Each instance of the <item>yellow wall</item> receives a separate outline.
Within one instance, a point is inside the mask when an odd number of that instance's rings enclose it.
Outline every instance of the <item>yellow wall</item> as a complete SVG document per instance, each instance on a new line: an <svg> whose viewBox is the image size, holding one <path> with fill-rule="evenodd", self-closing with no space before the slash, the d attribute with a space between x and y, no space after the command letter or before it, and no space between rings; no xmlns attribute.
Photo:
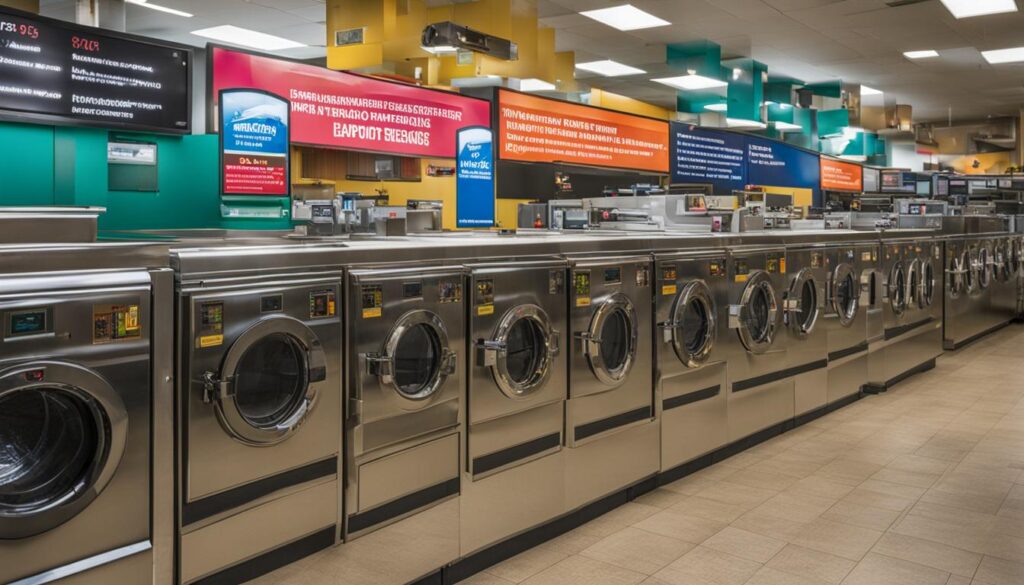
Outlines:
<svg viewBox="0 0 1024 585"><path fill-rule="evenodd" d="M596 88L591 88L590 93L590 104L592 105L624 112L667 120L673 117L674 112L645 102Z"/></svg>
<svg viewBox="0 0 1024 585"><path fill-rule="evenodd" d="M793 204L794 208L810 208L813 204L813 189L808 189L787 187L759 186L765 193L772 194L791 195L793 198Z"/></svg>
<svg viewBox="0 0 1024 585"><path fill-rule="evenodd" d="M39 12L39 0L0 0L0 6L6 6L30 12L37 13Z"/></svg>
<svg viewBox="0 0 1024 585"><path fill-rule="evenodd" d="M949 165L956 171L965 174L1003 174L1009 166L1013 166L1012 157L1014 153L1010 152L1000 152L998 153L991 153L967 155L943 162ZM976 159L980 164L978 168L973 168L973 163Z"/></svg>
<svg viewBox="0 0 1024 585"><path fill-rule="evenodd" d="M535 201L534 199L503 199L496 199L496 215L497 227L505 229L516 229L518 222L518 208L519 204Z"/></svg>

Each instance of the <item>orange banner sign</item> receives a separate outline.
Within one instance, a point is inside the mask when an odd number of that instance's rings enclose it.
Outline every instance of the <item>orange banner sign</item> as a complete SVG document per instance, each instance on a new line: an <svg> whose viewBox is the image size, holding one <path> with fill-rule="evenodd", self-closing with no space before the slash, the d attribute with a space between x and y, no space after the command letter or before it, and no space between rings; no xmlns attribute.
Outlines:
<svg viewBox="0 0 1024 585"><path fill-rule="evenodd" d="M862 167L857 164L837 161L823 157L820 160L821 182L821 189L859 192L863 191L863 180Z"/></svg>
<svg viewBox="0 0 1024 585"><path fill-rule="evenodd" d="M669 169L669 139L668 122L509 91L502 89L499 93L499 155L500 159L530 162L566 163L639 170L667 173Z"/></svg>

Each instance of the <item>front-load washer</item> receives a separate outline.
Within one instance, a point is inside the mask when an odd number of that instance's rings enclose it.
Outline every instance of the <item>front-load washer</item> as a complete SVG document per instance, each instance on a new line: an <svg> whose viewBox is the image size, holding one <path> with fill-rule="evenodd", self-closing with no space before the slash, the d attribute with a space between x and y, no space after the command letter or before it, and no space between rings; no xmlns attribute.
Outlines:
<svg viewBox="0 0 1024 585"><path fill-rule="evenodd" d="M868 378L868 314L876 307L878 295L878 282L875 267L878 257L878 246L876 242L848 242L828 247L826 260L828 272L826 303L826 310L823 317L827 335L828 364L827 373L827 404L832 405L858 395Z"/></svg>
<svg viewBox="0 0 1024 585"><path fill-rule="evenodd" d="M172 250L172 266L176 269L179 320L178 455L179 581L184 584L242 582L336 543L338 534L340 495L338 466L341 443L341 354L342 350L341 299L342 274L332 247L284 246Z"/></svg>
<svg viewBox="0 0 1024 585"><path fill-rule="evenodd" d="M727 255L725 249L704 249L684 252L656 253L654 270L655 314L655 386L660 414L661 442L661 481L671 481L688 473L686 463L722 447L729 442L727 410L728 384L727 354L723 350L724 338L730 333L727 328L727 313L729 302L729 283L727 271Z"/></svg>
<svg viewBox="0 0 1024 585"><path fill-rule="evenodd" d="M159 571L154 545L169 553L171 541L171 493L153 481L154 472L163 481L172 481L164 469L153 469L153 463L169 464L171 428L161 411L171 407L170 359L172 275L167 267L166 247L154 258L145 258L138 246L99 244L50 249L46 246L0 248L0 322L2 326L0 350L0 582L21 585L53 583L76 585L170 583L173 574Z"/></svg>
<svg viewBox="0 0 1024 585"><path fill-rule="evenodd" d="M907 237L882 235L880 246L880 269L883 279L883 334L875 349L870 352L869 379L865 387L866 392L880 392L912 374L934 366L934 360L942 352L942 326L941 303L938 298L937 267L942 258L941 244L931 236L921 235Z"/></svg>
<svg viewBox="0 0 1024 585"><path fill-rule="evenodd" d="M993 273L992 294L991 298L993 319L997 328L1008 323L1015 317L1017 298L1017 288L1018 266L1019 262L1015 260L1015 239L1009 236L1000 236L993 239Z"/></svg>
<svg viewBox="0 0 1024 585"><path fill-rule="evenodd" d="M467 555L558 517L566 511L563 448L564 407L567 394L567 262L563 259L538 258L469 264L467 293L469 300L469 343L466 442L461 498L460 533L462 555Z"/></svg>
<svg viewBox="0 0 1024 585"><path fill-rule="evenodd" d="M346 383L347 409L345 429L345 544L339 555L357 572L380 575L384 582L411 582L459 558L459 527L460 457L465 370L465 271L459 267L399 266L350 267L346 283ZM411 541L415 546L393 546L398 541Z"/></svg>
<svg viewBox="0 0 1024 585"><path fill-rule="evenodd" d="M571 510L655 475L659 468L659 432L655 417L652 369L652 256L601 256L569 256L569 393L566 405L566 449L564 454L566 474L566 507Z"/></svg>
<svg viewBox="0 0 1024 585"><path fill-rule="evenodd" d="M735 442L761 431L793 419L795 410L794 381L788 370L787 335L783 329L783 292L787 290L785 249L778 245L731 245L727 265L730 284L728 326L732 334L726 335L724 347L729 367L728 428L730 442Z"/></svg>
<svg viewBox="0 0 1024 585"><path fill-rule="evenodd" d="M794 390L794 412L797 416L815 414L826 406L827 396L828 333L822 318L825 311L826 287L829 276L824 242L786 245L786 283L782 295L783 321L788 337L786 354L787 358L787 370L793 378Z"/></svg>

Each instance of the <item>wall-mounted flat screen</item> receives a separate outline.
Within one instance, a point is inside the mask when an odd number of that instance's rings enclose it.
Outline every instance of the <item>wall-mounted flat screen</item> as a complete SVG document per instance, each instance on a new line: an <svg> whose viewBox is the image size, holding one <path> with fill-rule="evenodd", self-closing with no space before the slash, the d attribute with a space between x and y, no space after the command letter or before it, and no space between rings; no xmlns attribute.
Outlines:
<svg viewBox="0 0 1024 585"><path fill-rule="evenodd" d="M190 74L192 54L188 49L149 41L136 37L80 26L0 7L0 116L21 121L58 122L106 127L174 133L190 132Z"/></svg>
<svg viewBox="0 0 1024 585"><path fill-rule="evenodd" d="M879 192L880 182L880 170L878 169L868 167L864 167L863 172L864 193L875 193Z"/></svg>

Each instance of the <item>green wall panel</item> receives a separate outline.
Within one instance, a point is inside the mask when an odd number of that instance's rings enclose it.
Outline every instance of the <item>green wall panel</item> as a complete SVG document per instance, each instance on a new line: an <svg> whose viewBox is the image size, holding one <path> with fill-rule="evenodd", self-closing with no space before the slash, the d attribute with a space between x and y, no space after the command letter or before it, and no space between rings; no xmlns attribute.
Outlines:
<svg viewBox="0 0 1024 585"><path fill-rule="evenodd" d="M0 205L54 205L54 175L53 170L54 160L53 135L54 131L53 127L16 124L0 124Z"/></svg>

